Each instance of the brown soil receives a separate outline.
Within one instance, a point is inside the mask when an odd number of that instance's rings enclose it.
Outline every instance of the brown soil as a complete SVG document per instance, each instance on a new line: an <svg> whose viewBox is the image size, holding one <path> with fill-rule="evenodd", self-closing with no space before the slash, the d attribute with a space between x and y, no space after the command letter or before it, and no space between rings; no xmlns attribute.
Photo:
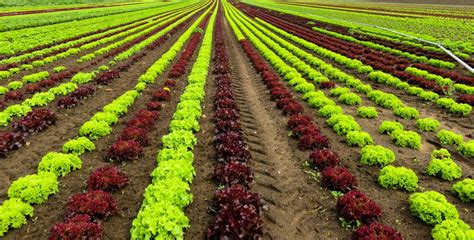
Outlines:
<svg viewBox="0 0 474 240"><path fill-rule="evenodd" d="M149 54L139 63L134 65L129 72L121 74L121 78L115 80L108 86L99 88L95 96L85 100L81 105L73 109L59 112L57 125L49 128L45 131L30 138L30 145L14 152L7 160L3 162L1 172L6 181L2 183L2 194L0 199L4 200L6 196L6 191L11 182L18 177L35 172L40 158L49 151L60 151L63 143L77 135L80 126L106 104L126 91L133 88L139 76L165 52L169 49L191 23L190 23L166 42L160 48ZM168 72L166 72L157 79L155 84L149 86L143 95L138 98L125 117L121 118L119 122L113 128L112 134L95 142L96 151L82 155L83 166L81 170L72 172L60 180L60 192L50 197L46 203L35 207L35 218L19 229L10 230L4 239L46 239L49 235L49 230L54 224L63 220L66 214L65 207L68 198L72 195L83 191L86 186L86 181L90 173L97 168L108 164L103 160L109 146L115 141L127 122L149 99L149 94L166 80ZM164 108L160 113L160 120L156 127L149 135L151 146L145 148L142 156L138 159L123 165L121 169L130 177L131 181L129 185L120 192L113 194L118 203L119 209L119 214L108 219L102 224L104 228L104 239L124 239L129 238L129 230L131 226L131 222L135 217L142 202L142 196L146 187L150 182L149 175L155 166L156 153L160 145L161 136L167 133L167 127L186 82L184 77L177 79L177 85L173 88L171 101L164 103ZM44 142L50 143L45 147Z"/></svg>

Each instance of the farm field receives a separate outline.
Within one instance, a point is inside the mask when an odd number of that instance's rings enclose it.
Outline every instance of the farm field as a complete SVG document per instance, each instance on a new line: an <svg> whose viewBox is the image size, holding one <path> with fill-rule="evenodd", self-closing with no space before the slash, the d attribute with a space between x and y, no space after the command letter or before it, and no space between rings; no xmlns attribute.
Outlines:
<svg viewBox="0 0 474 240"><path fill-rule="evenodd" d="M410 4L307 1L217 0L192 0L188 1L94 1L78 4L7 6L0 10L0 239L387 239L474 239L474 113L474 7Z"/></svg>

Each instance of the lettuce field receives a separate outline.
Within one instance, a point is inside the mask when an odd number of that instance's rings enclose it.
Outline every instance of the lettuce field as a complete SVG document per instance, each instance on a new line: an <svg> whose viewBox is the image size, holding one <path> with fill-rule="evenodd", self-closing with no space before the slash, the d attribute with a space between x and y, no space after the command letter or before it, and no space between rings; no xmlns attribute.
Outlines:
<svg viewBox="0 0 474 240"><path fill-rule="evenodd" d="M474 6L428 5L314 1L212 0L105 2L49 5L0 7L0 239L94 240L99 239L222 239L324 239L397 240L403 239L474 240L474 113Z"/></svg>

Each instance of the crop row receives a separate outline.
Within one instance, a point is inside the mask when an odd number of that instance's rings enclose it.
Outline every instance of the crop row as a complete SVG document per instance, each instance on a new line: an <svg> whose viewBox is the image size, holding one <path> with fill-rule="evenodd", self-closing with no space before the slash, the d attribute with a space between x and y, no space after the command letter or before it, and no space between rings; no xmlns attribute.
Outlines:
<svg viewBox="0 0 474 240"><path fill-rule="evenodd" d="M213 178L221 188L215 192L211 205L216 214L208 228L207 235L208 239L257 239L262 237L263 229L262 211L265 203L260 195L249 191L250 186L254 181L254 171L248 164L252 157L243 136L243 130L240 123L240 113L232 89L232 79L230 75L230 66L223 35L222 16L222 9L220 9L215 29L214 60L214 78L216 82L216 92L214 98L214 109L215 113L214 120L215 126L214 145L217 163L214 169Z"/></svg>
<svg viewBox="0 0 474 240"><path fill-rule="evenodd" d="M157 157L158 167L151 172L152 182L146 189L144 195L144 200L136 217L132 222L131 239L141 239L157 237L183 239L184 230L189 227L189 222L182 209L193 201L189 186L195 174L192 164L194 156L191 151L198 142L193 133L200 130L199 121L202 114L201 104L205 95L204 89L211 59L212 36L217 10L217 5L209 20L197 58L188 77L188 83L173 115L169 128L170 133L161 138L163 147L159 152ZM198 24L211 9L210 7L202 17L185 33L189 39Z"/></svg>

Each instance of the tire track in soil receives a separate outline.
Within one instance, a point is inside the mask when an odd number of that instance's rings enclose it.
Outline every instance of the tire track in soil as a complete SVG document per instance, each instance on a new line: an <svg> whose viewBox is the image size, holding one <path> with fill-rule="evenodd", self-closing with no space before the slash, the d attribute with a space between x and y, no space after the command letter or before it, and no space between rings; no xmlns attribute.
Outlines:
<svg viewBox="0 0 474 240"><path fill-rule="evenodd" d="M338 225L335 212L327 210L334 206L334 203L318 184L304 173L303 164L307 157L307 153L297 152L288 142L286 126L286 119L281 116L279 112L272 107L275 103L260 95L267 94L259 76L251 66L239 44L235 39L226 20L225 24L226 44L229 50L233 90L240 109L241 121L247 142L253 158L249 163L255 171L255 183L250 190L261 194L267 203L268 208L264 213L264 239L342 239L347 237Z"/></svg>

